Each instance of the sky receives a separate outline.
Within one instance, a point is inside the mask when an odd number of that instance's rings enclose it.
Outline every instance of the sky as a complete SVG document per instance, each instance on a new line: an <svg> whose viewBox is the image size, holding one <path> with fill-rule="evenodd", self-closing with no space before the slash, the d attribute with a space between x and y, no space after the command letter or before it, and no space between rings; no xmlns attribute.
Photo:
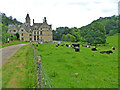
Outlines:
<svg viewBox="0 0 120 90"><path fill-rule="evenodd" d="M118 1L120 0L2 0L2 2L0 6L0 12L5 13L8 17L11 16L19 21L20 21L23 23L25 22L25 18L27 14L28 13L29 13L31 21L31 26L33 23L33 18L35 23L41 23L43 22L43 18L46 17L48 24L52 24L52 29L54 29L54 30L58 27L64 27L66 26L71 28L72 27L76 27L80 28L81 27L89 24L94 20L99 19L99 17L107 17L115 15L118 15Z"/></svg>

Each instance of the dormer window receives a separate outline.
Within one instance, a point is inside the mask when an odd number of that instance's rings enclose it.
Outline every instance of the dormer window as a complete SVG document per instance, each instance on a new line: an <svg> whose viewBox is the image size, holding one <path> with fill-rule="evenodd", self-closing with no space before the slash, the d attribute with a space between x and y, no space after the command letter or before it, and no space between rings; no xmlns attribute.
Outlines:
<svg viewBox="0 0 120 90"><path fill-rule="evenodd" d="M23 31L23 30L24 29L20 30Z"/></svg>
<svg viewBox="0 0 120 90"><path fill-rule="evenodd" d="M16 32L16 30L13 31Z"/></svg>

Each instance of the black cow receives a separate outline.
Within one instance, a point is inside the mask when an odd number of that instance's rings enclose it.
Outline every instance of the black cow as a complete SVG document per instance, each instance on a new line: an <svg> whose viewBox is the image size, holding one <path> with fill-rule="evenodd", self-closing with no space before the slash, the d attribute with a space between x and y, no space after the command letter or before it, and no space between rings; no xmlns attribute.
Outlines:
<svg viewBox="0 0 120 90"><path fill-rule="evenodd" d="M111 50L110 51L106 51L107 54L113 53Z"/></svg>
<svg viewBox="0 0 120 90"><path fill-rule="evenodd" d="M72 46L77 47L75 46L79 47L81 45L79 44L72 44Z"/></svg>
<svg viewBox="0 0 120 90"><path fill-rule="evenodd" d="M102 54L104 53L108 54L113 53L111 50L109 51L103 51L99 52Z"/></svg>
<svg viewBox="0 0 120 90"><path fill-rule="evenodd" d="M38 47L38 45L35 46Z"/></svg>
<svg viewBox="0 0 120 90"><path fill-rule="evenodd" d="M69 47L68 43L67 45L66 43L66 47Z"/></svg>
<svg viewBox="0 0 120 90"><path fill-rule="evenodd" d="M106 51L102 51L100 52L101 54L106 53Z"/></svg>
<svg viewBox="0 0 120 90"><path fill-rule="evenodd" d="M79 52L80 51L79 48L75 48L75 52Z"/></svg>
<svg viewBox="0 0 120 90"><path fill-rule="evenodd" d="M96 48L92 48L92 51L97 51L97 49Z"/></svg>
<svg viewBox="0 0 120 90"><path fill-rule="evenodd" d="M64 46L64 44L60 45L63 46Z"/></svg>

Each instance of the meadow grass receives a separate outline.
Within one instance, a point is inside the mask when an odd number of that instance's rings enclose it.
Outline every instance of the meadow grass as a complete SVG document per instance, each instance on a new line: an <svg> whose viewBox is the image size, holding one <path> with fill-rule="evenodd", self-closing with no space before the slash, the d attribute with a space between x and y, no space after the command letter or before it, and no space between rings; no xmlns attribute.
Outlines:
<svg viewBox="0 0 120 90"><path fill-rule="evenodd" d="M10 58L2 68L2 88L35 88L37 84L37 76L36 63L34 63L33 58L33 53L32 48L28 45L24 45L26 46L21 47L12 58Z"/></svg>
<svg viewBox="0 0 120 90"><path fill-rule="evenodd" d="M14 40L16 41L11 41L8 43L3 44L2 47L2 48L5 47L18 44L22 44L29 43L29 42L20 41L18 40Z"/></svg>
<svg viewBox="0 0 120 90"><path fill-rule="evenodd" d="M55 46L56 44L51 43L43 44L39 44L39 46L37 48L35 45L36 52L38 56L41 56L41 62L45 69L48 76L49 76L50 80L55 87L56 88L118 88L118 35L113 35L115 36L107 37L107 43L110 43L105 46L104 45L98 46L97 51L93 51L90 49L94 46L91 46L91 48L88 48L80 46L80 52L75 52L73 48L64 46L63 47L61 46L57 47ZM111 54L100 54L100 51L108 50L112 50L112 46L116 46L116 50ZM78 75L75 75L75 73L78 73Z"/></svg>

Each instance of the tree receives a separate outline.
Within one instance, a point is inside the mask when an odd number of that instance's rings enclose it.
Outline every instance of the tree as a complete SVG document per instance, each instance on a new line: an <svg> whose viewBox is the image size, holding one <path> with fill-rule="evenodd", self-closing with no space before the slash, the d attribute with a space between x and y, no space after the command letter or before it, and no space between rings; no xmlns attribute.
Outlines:
<svg viewBox="0 0 120 90"><path fill-rule="evenodd" d="M66 36L67 35L63 34L61 39L62 41L66 41Z"/></svg>
<svg viewBox="0 0 120 90"><path fill-rule="evenodd" d="M71 28L72 33L71 33L75 38L76 43L77 42L80 41L80 35L79 31L80 31L78 28L74 27L75 28Z"/></svg>
<svg viewBox="0 0 120 90"><path fill-rule="evenodd" d="M87 29L86 27L82 28L81 36L83 36L82 41L87 42L94 45L101 44L105 44L106 40L106 38L105 34L106 34L105 30L105 26L100 22L95 22L87 26Z"/></svg>
<svg viewBox="0 0 120 90"><path fill-rule="evenodd" d="M75 41L75 37L72 35L68 33L66 36L65 33L62 37L63 40L65 41L69 41L74 42Z"/></svg>
<svg viewBox="0 0 120 90"><path fill-rule="evenodd" d="M105 26L100 22L96 22L92 24L91 27L92 30L88 31L91 32L87 34L91 37L87 37L90 38L92 38L93 41L89 42L96 45L97 44L105 44L106 40L105 32L106 34L105 30ZM90 34L92 35L89 35Z"/></svg>
<svg viewBox="0 0 120 90"><path fill-rule="evenodd" d="M20 35L19 37L19 33L16 33L16 37L19 41Z"/></svg>

